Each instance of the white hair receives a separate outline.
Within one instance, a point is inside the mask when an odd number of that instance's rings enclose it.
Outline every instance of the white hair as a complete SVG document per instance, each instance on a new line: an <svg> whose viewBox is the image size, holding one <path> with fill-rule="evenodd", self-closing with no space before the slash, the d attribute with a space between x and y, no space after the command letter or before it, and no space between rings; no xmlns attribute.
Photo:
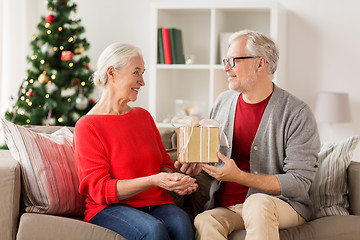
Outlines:
<svg viewBox="0 0 360 240"><path fill-rule="evenodd" d="M142 56L141 50L138 48L129 44L117 43L113 43L106 48L101 54L97 62L97 70L93 73L92 80L96 86L104 86L107 82L108 79L107 74L107 70L109 66L113 66L117 70L119 70L126 66L129 60L134 57L138 56Z"/></svg>
<svg viewBox="0 0 360 240"><path fill-rule="evenodd" d="M247 37L246 51L248 55L255 56L264 56L268 64L269 73L273 75L277 69L277 66L279 58L279 50L276 44L268 37L262 33L249 30L245 30L236 32L230 36L228 43L229 47L233 41L243 37Z"/></svg>

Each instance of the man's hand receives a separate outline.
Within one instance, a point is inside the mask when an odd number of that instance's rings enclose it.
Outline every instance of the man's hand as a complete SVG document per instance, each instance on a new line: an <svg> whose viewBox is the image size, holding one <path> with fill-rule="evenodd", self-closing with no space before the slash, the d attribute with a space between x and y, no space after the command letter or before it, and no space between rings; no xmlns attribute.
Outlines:
<svg viewBox="0 0 360 240"><path fill-rule="evenodd" d="M218 151L218 156L224 163L225 164L221 167L217 167L207 164L201 164L203 170L213 177L220 181L228 181L237 182L238 179L244 172L238 168L234 160L227 157L219 152Z"/></svg>
<svg viewBox="0 0 360 240"><path fill-rule="evenodd" d="M175 168L179 169L180 171L192 176L196 176L201 172L202 168L200 164L194 163L182 163L178 161L177 160L174 164Z"/></svg>
<svg viewBox="0 0 360 240"><path fill-rule="evenodd" d="M211 176L215 178L220 181L229 181L238 183L248 187L254 188L262 192L274 195L281 195L281 187L280 183L275 175L270 175L254 174L245 172L238 168L234 160L227 157L220 153L218 153L219 158L225 163L222 167L217 167L207 164L202 164L202 169L208 173Z"/></svg>

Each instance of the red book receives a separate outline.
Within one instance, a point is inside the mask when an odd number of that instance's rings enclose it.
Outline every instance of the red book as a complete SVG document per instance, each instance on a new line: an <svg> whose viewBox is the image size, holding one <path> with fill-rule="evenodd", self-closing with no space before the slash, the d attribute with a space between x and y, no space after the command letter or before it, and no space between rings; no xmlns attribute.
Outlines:
<svg viewBox="0 0 360 240"><path fill-rule="evenodd" d="M169 29L167 28L162 28L162 32L163 42L164 52L165 64L172 64L171 48L170 41Z"/></svg>

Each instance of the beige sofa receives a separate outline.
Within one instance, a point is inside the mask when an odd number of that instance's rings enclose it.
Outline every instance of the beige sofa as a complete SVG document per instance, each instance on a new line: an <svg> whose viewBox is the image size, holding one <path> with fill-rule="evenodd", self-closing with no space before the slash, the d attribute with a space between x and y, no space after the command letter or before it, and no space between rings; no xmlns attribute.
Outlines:
<svg viewBox="0 0 360 240"><path fill-rule="evenodd" d="M85 222L80 219L76 219L63 216L56 216L22 212L21 201L21 176L20 165L14 160L9 151L5 150L0 150L0 239L7 240L19 239L20 240L58 240L62 239L75 240L124 239L122 236L110 230L91 224ZM317 219L297 227L280 230L280 236L282 240L287 239L310 240L332 239L337 240L360 239L360 162L352 162L348 170L348 182L350 186L350 211L352 215L346 216L334 216ZM197 214L202 211L202 206L207 201L209 187L207 175L201 174L198 178L198 182L200 186L199 190L192 195L183 197L179 196L174 196L177 204L188 212L192 219ZM163 142L173 160L176 158L176 151L173 147L175 143L174 135L172 131L161 131ZM245 231L236 231L230 235L229 239L244 239ZM36 131L44 131L49 132L49 128L38 127ZM54 131L57 127L51 127L50 132Z"/></svg>

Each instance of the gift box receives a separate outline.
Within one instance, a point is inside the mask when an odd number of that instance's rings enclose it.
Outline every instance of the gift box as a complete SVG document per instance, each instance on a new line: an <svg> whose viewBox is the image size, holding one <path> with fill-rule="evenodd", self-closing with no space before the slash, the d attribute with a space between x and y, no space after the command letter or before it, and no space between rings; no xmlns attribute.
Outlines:
<svg viewBox="0 0 360 240"><path fill-rule="evenodd" d="M193 126L182 126L178 127L177 132L177 145L178 143L177 152L179 162L194 163L218 163L218 158L217 153L219 150L219 144L220 140L219 133L219 127L213 126L206 126L197 125Z"/></svg>

